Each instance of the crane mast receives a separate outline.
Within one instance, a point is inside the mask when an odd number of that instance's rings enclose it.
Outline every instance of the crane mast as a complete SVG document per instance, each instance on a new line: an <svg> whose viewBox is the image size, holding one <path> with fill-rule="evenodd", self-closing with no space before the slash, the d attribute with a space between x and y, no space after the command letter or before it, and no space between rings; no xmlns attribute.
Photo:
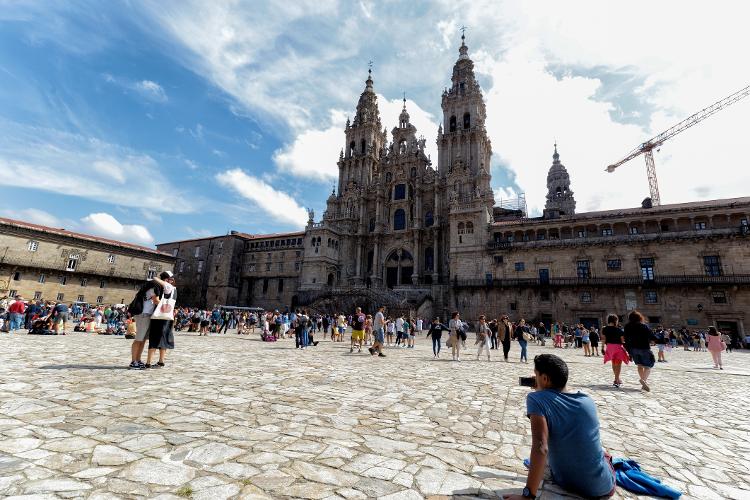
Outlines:
<svg viewBox="0 0 750 500"><path fill-rule="evenodd" d="M643 143L637 147L621 160L606 167L606 171L610 173L614 172L616 168L636 157L643 154L645 159L652 205L657 207L660 203L660 198L655 164L653 156L653 149L658 148L665 142L680 133L704 120L708 117L750 95L750 85L736 92L695 113L684 120Z"/></svg>

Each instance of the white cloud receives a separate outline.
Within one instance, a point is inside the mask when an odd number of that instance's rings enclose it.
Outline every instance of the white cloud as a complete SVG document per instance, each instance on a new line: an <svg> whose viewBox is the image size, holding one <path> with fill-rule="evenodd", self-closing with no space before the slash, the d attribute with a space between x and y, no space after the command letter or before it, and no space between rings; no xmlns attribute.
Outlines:
<svg viewBox="0 0 750 500"><path fill-rule="evenodd" d="M134 88L141 93L140 94L149 99L156 102L166 102L168 99L166 93L161 85L151 80L142 80L134 84Z"/></svg>
<svg viewBox="0 0 750 500"><path fill-rule="evenodd" d="M145 226L134 224L122 224L114 217L107 213L91 213L81 219L82 227L86 230L98 235L114 239L119 240L142 244L151 244L155 241L153 237Z"/></svg>
<svg viewBox="0 0 750 500"><path fill-rule="evenodd" d="M188 196L170 182L168 171L153 158L136 151L90 137L39 127L32 127L0 119L0 185L45 191L129 207L149 209L164 213L190 213L197 209L202 200L195 196Z"/></svg>
<svg viewBox="0 0 750 500"><path fill-rule="evenodd" d="M147 79L136 81L123 77L118 77L105 72L102 76L106 82L121 88L127 93L132 92L139 95L149 101L163 103L168 101L168 97L162 86L158 83Z"/></svg>
<svg viewBox="0 0 750 500"><path fill-rule="evenodd" d="M41 225L59 228L65 227L65 225L58 217L43 210L32 208L28 208L24 209L8 209L0 211L0 214L5 217Z"/></svg>
<svg viewBox="0 0 750 500"><path fill-rule="evenodd" d="M215 175L219 184L233 191L245 199L250 201L259 209L276 221L298 228L304 227L308 217L306 210L297 204L293 198L284 192L278 191L262 180L246 173L238 167Z"/></svg>

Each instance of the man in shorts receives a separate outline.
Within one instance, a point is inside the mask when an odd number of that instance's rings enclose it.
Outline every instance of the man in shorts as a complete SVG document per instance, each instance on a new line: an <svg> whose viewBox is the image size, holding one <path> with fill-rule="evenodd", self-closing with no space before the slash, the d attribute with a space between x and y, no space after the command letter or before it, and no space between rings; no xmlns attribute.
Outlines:
<svg viewBox="0 0 750 500"><path fill-rule="evenodd" d="M65 330L68 322L69 316L69 309L67 305L62 302L58 302L53 309L53 327L56 335L65 335ZM60 332L60 326L62 323L62 332Z"/></svg>
<svg viewBox="0 0 750 500"><path fill-rule="evenodd" d="M131 347L131 362L128 368L138 370L145 369L146 365L140 360L145 346L145 342L148 337L150 321L156 306L155 299L158 303L158 298L161 294L161 287L152 280L148 280L140 289L136 295L134 302L137 300L142 301L142 312L133 315L136 328L136 334ZM165 271L160 278L165 279L171 277L171 273Z"/></svg>
<svg viewBox="0 0 750 500"><path fill-rule="evenodd" d="M346 329L346 319L343 314L339 314L337 318L337 341L341 342Z"/></svg>
<svg viewBox="0 0 750 500"><path fill-rule="evenodd" d="M350 352L351 354L356 344L358 348L358 352L361 352L364 339L364 327L366 319L360 307L357 307L355 313L352 318L352 330Z"/></svg>
<svg viewBox="0 0 750 500"><path fill-rule="evenodd" d="M369 350L370 354L374 356L377 352L380 357L386 357L382 352L383 345L385 340L384 335L385 320L384 313L384 306L380 306L373 320L374 344Z"/></svg>

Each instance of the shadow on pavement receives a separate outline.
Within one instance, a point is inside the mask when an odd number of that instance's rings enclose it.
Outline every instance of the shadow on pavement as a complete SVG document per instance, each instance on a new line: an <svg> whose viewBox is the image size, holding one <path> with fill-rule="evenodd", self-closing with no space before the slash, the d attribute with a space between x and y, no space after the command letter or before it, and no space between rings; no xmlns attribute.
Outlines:
<svg viewBox="0 0 750 500"><path fill-rule="evenodd" d="M126 366L118 366L94 365L78 364L80 365L72 364L67 364L65 365L48 365L40 367L42 369L56 370L77 369L104 370L126 370L129 368Z"/></svg>
<svg viewBox="0 0 750 500"><path fill-rule="evenodd" d="M615 392L642 392L641 388L631 387L623 387L617 388L609 384L600 384L594 385L585 386L591 389L608 390Z"/></svg>

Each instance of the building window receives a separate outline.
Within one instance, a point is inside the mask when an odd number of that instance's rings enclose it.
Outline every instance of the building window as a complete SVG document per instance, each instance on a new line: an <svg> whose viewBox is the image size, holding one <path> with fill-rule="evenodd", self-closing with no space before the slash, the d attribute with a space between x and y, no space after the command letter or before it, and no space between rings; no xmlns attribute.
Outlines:
<svg viewBox="0 0 750 500"><path fill-rule="evenodd" d="M550 300L550 292L548 289L544 289L540 291L540 301L549 302Z"/></svg>
<svg viewBox="0 0 750 500"><path fill-rule="evenodd" d="M712 294L713 303L716 304L726 304L728 303L727 299L726 292L722 291L713 291Z"/></svg>
<svg viewBox="0 0 750 500"><path fill-rule="evenodd" d="M654 290L646 290L644 293L644 300L646 304L657 304L658 302L658 295L656 291Z"/></svg>
<svg viewBox="0 0 750 500"><path fill-rule="evenodd" d="M183 273L185 265L185 261L180 261L178 268L178 272L181 273Z"/></svg>
<svg viewBox="0 0 750 500"><path fill-rule="evenodd" d="M149 269L147 272L147 280L152 280L156 275L156 270L152 269Z"/></svg>
<svg viewBox="0 0 750 500"><path fill-rule="evenodd" d="M375 228L375 224L376 222L374 217L373 217L369 219L369 227L368 225L369 232L374 232Z"/></svg>
<svg viewBox="0 0 750 500"><path fill-rule="evenodd" d="M703 230L707 229L707 226L706 222L695 222L694 225L694 229L697 230Z"/></svg>
<svg viewBox="0 0 750 500"><path fill-rule="evenodd" d="M639 230L638 227L634 226L631 226L629 229L629 234L634 235L635 235L639 234Z"/></svg>
<svg viewBox="0 0 750 500"><path fill-rule="evenodd" d="M32 252L36 252L38 248L39 244L39 242L34 240L30 240L29 242L28 240L27 247L28 251Z"/></svg>
<svg viewBox="0 0 750 500"><path fill-rule="evenodd" d="M106 280L102 279L101 281L100 279L100 288L106 288L107 284Z"/></svg>
<svg viewBox="0 0 750 500"><path fill-rule="evenodd" d="M643 258L639 260L641 271L642 279L645 281L654 281L654 258Z"/></svg>
<svg viewBox="0 0 750 500"><path fill-rule="evenodd" d="M620 271L621 269L621 260L619 259L611 259L607 260L607 270L610 271Z"/></svg>
<svg viewBox="0 0 750 500"><path fill-rule="evenodd" d="M79 255L70 255L66 268L67 271L75 271L77 268L79 257Z"/></svg>
<svg viewBox="0 0 750 500"><path fill-rule="evenodd" d="M459 235L461 235L465 233L465 225L463 222L459 222L457 226L457 231Z"/></svg>
<svg viewBox="0 0 750 500"><path fill-rule="evenodd" d="M456 118L455 116L451 116L449 120L449 131L451 132L455 132L456 130Z"/></svg>
<svg viewBox="0 0 750 500"><path fill-rule="evenodd" d="M393 225L395 230L404 230L406 227L406 222L405 211L402 209L397 209L394 214L394 221Z"/></svg>
<svg viewBox="0 0 750 500"><path fill-rule="evenodd" d="M581 230L577 231L577 237L580 238L585 238L586 236L586 231L584 230Z"/></svg>
<svg viewBox="0 0 750 500"><path fill-rule="evenodd" d="M67 281L67 276L66 276L62 275L64 276L59 276L59 284L62 285L66 285Z"/></svg>
<svg viewBox="0 0 750 500"><path fill-rule="evenodd" d="M283 262L279 262L278 265L278 271L281 272L283 271L283 266L284 268Z"/></svg>
<svg viewBox="0 0 750 500"><path fill-rule="evenodd" d="M35 291L34 294L34 300L40 300L42 297L42 292L40 291Z"/></svg>
<svg viewBox="0 0 750 500"><path fill-rule="evenodd" d="M712 255L710 256L705 256L703 257L706 276L722 276L722 269L719 255Z"/></svg>
<svg viewBox="0 0 750 500"><path fill-rule="evenodd" d="M251 272L255 272L256 270L256 265L254 264L250 264L248 267L248 271Z"/></svg>
<svg viewBox="0 0 750 500"><path fill-rule="evenodd" d="M108 263L110 264L114 264L116 260L116 256L113 254L109 254L107 258ZM174 253L176 254L176 248Z"/></svg>
<svg viewBox="0 0 750 500"><path fill-rule="evenodd" d="M465 129L469 129L471 126L471 120L470 115L469 113L465 113L463 117L463 128Z"/></svg>
<svg viewBox="0 0 750 500"><path fill-rule="evenodd" d="M203 260L199 260L197 264L197 272L201 273L203 269L204 261Z"/></svg>
<svg viewBox="0 0 750 500"><path fill-rule="evenodd" d="M434 225L434 218L433 213L432 211L428 211L425 216L425 227L430 227Z"/></svg>
<svg viewBox="0 0 750 500"><path fill-rule="evenodd" d="M298 238L297 241L297 245L302 245L302 238Z"/></svg>
<svg viewBox="0 0 750 500"><path fill-rule="evenodd" d="M264 270L269 271L271 270L271 263L267 263L266 265L266 269Z"/></svg>
<svg viewBox="0 0 750 500"><path fill-rule="evenodd" d="M58 293L56 297L56 300L59 301L63 301L64 299L64 293Z"/></svg>
<svg viewBox="0 0 750 500"><path fill-rule="evenodd" d="M517 304L516 302L513 302L509 303L509 309L512 311L516 311L517 309Z"/></svg>
<svg viewBox="0 0 750 500"><path fill-rule="evenodd" d="M503 256L499 255L497 255L493 256L494 265L499 265L503 263Z"/></svg>
<svg viewBox="0 0 750 500"><path fill-rule="evenodd" d="M592 303L592 293L589 291L582 291L580 295L580 302L583 303L587 304Z"/></svg>
<svg viewBox="0 0 750 500"><path fill-rule="evenodd" d="M196 258L200 257L201 252L201 248L200 246L196 246L194 250L194 257Z"/></svg>
<svg viewBox="0 0 750 500"><path fill-rule="evenodd" d="M268 289L268 285L269 281L268 279L264 279L262 285L262 293L265 295L267 293Z"/></svg>
<svg viewBox="0 0 750 500"><path fill-rule="evenodd" d="M668 232L669 230L669 225L665 223L662 223L660 227L662 232Z"/></svg>
<svg viewBox="0 0 750 500"><path fill-rule="evenodd" d="M515 271L520 272L524 271L525 269L525 263L523 262L515 262L514 267L515 267Z"/></svg>
<svg viewBox="0 0 750 500"><path fill-rule="evenodd" d="M295 262L295 263L294 267L295 271L299 271L300 269L300 264L299 262Z"/></svg>
<svg viewBox="0 0 750 500"><path fill-rule="evenodd" d="M611 236L613 235L613 231L612 228L603 228L601 232L602 236Z"/></svg>
<svg viewBox="0 0 750 500"><path fill-rule="evenodd" d="M77 297L77 301L79 302L83 302L85 301L84 299L84 295L78 295Z"/></svg>
<svg viewBox="0 0 750 500"><path fill-rule="evenodd" d="M406 198L406 185L404 184L397 184L394 188L394 200L402 200Z"/></svg>
<svg viewBox="0 0 750 500"><path fill-rule="evenodd" d="M538 233L536 239L539 241L545 240L546 239L546 235L543 233Z"/></svg>
<svg viewBox="0 0 750 500"><path fill-rule="evenodd" d="M80 282L80 286L82 287L86 287L87 285L87 278L81 278Z"/></svg>
<svg viewBox="0 0 750 500"><path fill-rule="evenodd" d="M283 279L279 279L278 282L278 293L282 293L284 288L284 281Z"/></svg>
<svg viewBox="0 0 750 500"><path fill-rule="evenodd" d="M19 281L21 278L21 273L17 271L13 273L13 280L15 281Z"/></svg>
<svg viewBox="0 0 750 500"><path fill-rule="evenodd" d="M45 283L46 279L46 275L44 274L40 274L38 281L40 283Z"/></svg>
<svg viewBox="0 0 750 500"><path fill-rule="evenodd" d="M473 234L473 223L471 222L466 222L466 234Z"/></svg>
<svg viewBox="0 0 750 500"><path fill-rule="evenodd" d="M12 290L9 290L9 297L16 297L14 296L18 295L18 291L14 289L10 289Z"/></svg>
<svg viewBox="0 0 750 500"><path fill-rule="evenodd" d="M96 303L99 304L103 303L103 296L97 296Z"/></svg>
<svg viewBox="0 0 750 500"><path fill-rule="evenodd" d="M577 260L577 277L583 279L587 279L591 277L590 272L590 262L587 260Z"/></svg>

